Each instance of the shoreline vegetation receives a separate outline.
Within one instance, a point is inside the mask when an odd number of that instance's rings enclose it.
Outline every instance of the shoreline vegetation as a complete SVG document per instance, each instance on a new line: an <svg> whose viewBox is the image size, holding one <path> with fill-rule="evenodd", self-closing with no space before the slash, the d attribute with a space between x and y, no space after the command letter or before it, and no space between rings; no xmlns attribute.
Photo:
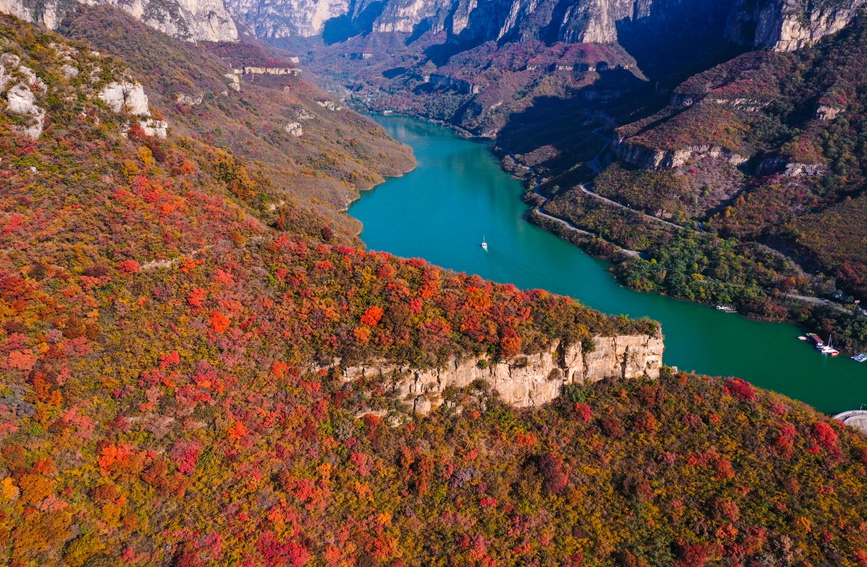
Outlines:
<svg viewBox="0 0 867 567"><path fill-rule="evenodd" d="M527 180L528 174L504 158L513 155L540 178L539 191L549 200L544 212L622 248L642 253L625 260L613 256L615 276L627 286L707 304L735 304L741 314L769 321L791 321L823 336L833 334L850 354L867 348L867 314L854 301L867 298L867 162L865 149L867 73L862 63L867 49L867 17L862 12L841 31L792 52L733 50L714 44L673 65L660 53L640 53L640 77L624 52L594 52L595 61L609 61L603 72L573 65L570 73L558 73L558 64L539 67L539 56L551 63L565 45L487 44L442 63L431 59L415 67L394 66L397 57L381 57L361 66L337 56L338 46L319 52L307 64L344 87L353 106L434 121L455 130L469 130L490 141L505 170ZM587 252L605 257L610 247L594 239ZM647 215L693 230L678 231L640 216ZM611 136L606 150L599 139L600 127ZM579 188L592 177L594 196ZM436 66L437 81L422 81Z"/></svg>
<svg viewBox="0 0 867 567"><path fill-rule="evenodd" d="M490 146L490 152L499 159L502 169L525 184L522 201L529 206L526 220L577 246L590 255L611 263L609 270L617 281L636 291L650 292L707 305L733 305L740 315L764 321L793 323L824 336L833 334L841 349L853 355L867 347L867 318L857 304L834 301L830 297L845 298L845 293L835 287L830 278L809 274L788 256L766 245L723 238L700 229L701 223L684 218L681 230L671 228L678 225L626 205L613 206L610 199L584 189L604 174L597 173L566 191L538 176L533 168L503 148ZM493 140L471 134L457 125L411 113L394 114L443 126L465 138L491 145ZM543 196L540 191L551 191L554 197L568 194L589 209L586 214L574 215L555 200ZM607 145L584 166L585 173L592 174L608 149ZM630 231L617 231L626 225L632 226ZM657 235L668 232L663 239Z"/></svg>

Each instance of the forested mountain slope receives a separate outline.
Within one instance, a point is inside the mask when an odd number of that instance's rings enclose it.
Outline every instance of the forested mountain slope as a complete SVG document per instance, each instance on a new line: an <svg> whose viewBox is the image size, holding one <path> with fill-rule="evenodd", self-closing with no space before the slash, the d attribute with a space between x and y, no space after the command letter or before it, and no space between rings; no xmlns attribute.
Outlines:
<svg viewBox="0 0 867 567"><path fill-rule="evenodd" d="M81 6L61 29L67 36L87 41L101 51L123 58L138 74L147 92L170 120L176 133L190 135L202 134L212 144L233 149L237 155L264 165L264 170L274 187L307 198L316 198L342 208L358 196L358 192L381 182L384 176L399 175L415 165L410 150L392 140L373 122L341 107L327 94L310 83L289 54L248 44L190 44L153 32L142 24L111 8ZM287 72L280 75L246 72L244 70L272 69Z"/></svg>
<svg viewBox="0 0 867 567"><path fill-rule="evenodd" d="M483 381L446 394L448 402L427 418L409 417L405 403L391 395L389 378L343 381L340 367L378 358L429 369L458 354L487 364L512 363L559 340L592 348L592 336L660 332L653 322L610 318L543 291L526 291L361 249L353 234L291 191L272 184L269 162L253 163L195 129L200 115L170 106L155 65L147 75L89 47L4 16L0 21L5 106L0 117L0 366L0 553L3 564L32 566L207 565L706 565L710 564L859 565L867 561L864 500L867 441L797 402L754 389L746 383L665 372L661 378L569 386L560 400L544 408L519 410L505 406ZM167 121L167 138L145 132L154 125L132 111ZM117 108L104 93L111 84L127 84ZM136 81L148 82L153 100L140 99ZM40 119L42 132L29 130Z"/></svg>

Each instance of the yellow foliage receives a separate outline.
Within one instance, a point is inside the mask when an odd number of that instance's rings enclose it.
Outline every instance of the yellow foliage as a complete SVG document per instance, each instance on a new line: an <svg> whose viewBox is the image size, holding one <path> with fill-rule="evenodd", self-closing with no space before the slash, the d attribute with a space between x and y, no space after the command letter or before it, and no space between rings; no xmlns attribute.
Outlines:
<svg viewBox="0 0 867 567"><path fill-rule="evenodd" d="M52 493L55 484L53 480L42 475L26 474L21 477L19 482L20 486L23 491L23 501L30 503L36 503L42 500Z"/></svg>
<svg viewBox="0 0 867 567"><path fill-rule="evenodd" d="M128 181L131 180L139 174L140 170L133 160L126 160L121 164L120 171L121 173Z"/></svg>
<svg viewBox="0 0 867 567"><path fill-rule="evenodd" d="M64 550L64 561L71 567L80 567L86 563L88 559L104 550L104 545L99 538L89 534L77 538L68 544Z"/></svg>
<svg viewBox="0 0 867 567"><path fill-rule="evenodd" d="M155 160L152 152L147 146L142 146L137 149L137 154L140 160L145 166L150 167L155 164Z"/></svg>
<svg viewBox="0 0 867 567"><path fill-rule="evenodd" d="M8 477L0 481L0 496L4 502L8 502L17 498L20 491L13 481L11 477Z"/></svg>

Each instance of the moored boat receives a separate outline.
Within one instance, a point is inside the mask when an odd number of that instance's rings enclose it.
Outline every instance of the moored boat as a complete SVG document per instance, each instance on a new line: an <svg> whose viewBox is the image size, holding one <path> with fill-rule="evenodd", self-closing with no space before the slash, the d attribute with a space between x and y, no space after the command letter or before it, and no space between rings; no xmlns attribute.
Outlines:
<svg viewBox="0 0 867 567"><path fill-rule="evenodd" d="M829 341L827 345L821 344L821 345L817 343L817 349L823 354L832 356L836 356L840 354L838 350L833 348L832 343L832 338L833 337L829 336Z"/></svg>
<svg viewBox="0 0 867 567"><path fill-rule="evenodd" d="M817 335L813 333L807 333L806 337L815 344L817 349L822 348L820 347L824 346L824 341Z"/></svg>
<svg viewBox="0 0 867 567"><path fill-rule="evenodd" d="M867 361L867 354L861 353L851 357L851 359L857 362L863 362Z"/></svg>

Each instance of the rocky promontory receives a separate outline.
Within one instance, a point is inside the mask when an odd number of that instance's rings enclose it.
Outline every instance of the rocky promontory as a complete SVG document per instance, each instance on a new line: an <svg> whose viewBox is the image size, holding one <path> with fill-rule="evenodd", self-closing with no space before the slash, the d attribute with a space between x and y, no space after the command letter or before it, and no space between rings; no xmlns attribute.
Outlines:
<svg viewBox="0 0 867 567"><path fill-rule="evenodd" d="M654 379L658 378L662 364L664 346L662 334L646 335L597 336L577 344L565 346L558 342L550 349L537 354L520 355L495 363L473 357L449 360L444 367L428 370L415 370L405 366L397 366L381 360L342 369L343 380L352 381L361 378L384 377L389 384L391 394L407 404L416 414L427 414L442 403L442 395L447 387L467 387L477 380L483 380L499 393L502 400L509 404L520 407L537 406L551 401L559 396L564 385L594 382L607 378L633 379L645 376Z"/></svg>

